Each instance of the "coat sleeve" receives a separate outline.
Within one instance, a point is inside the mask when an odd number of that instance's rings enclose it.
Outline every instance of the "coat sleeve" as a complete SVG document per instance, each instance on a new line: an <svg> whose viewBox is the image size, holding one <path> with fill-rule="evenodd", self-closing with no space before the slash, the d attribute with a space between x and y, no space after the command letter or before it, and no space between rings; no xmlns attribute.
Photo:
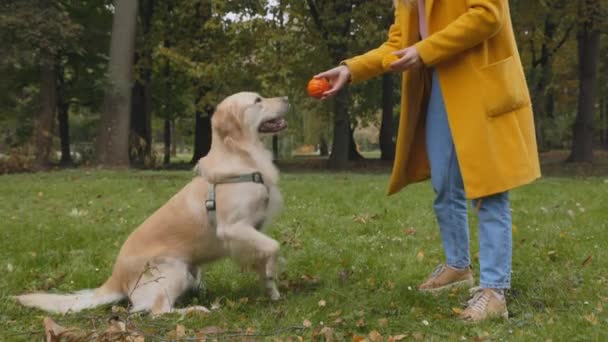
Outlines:
<svg viewBox="0 0 608 342"><path fill-rule="evenodd" d="M355 83L367 80L383 73L386 71L383 66L383 59L389 54L403 48L402 43L401 21L403 19L398 6L395 10L395 18L394 23L390 26L387 40L381 46L366 53L346 60L341 63L347 65L351 72L351 82Z"/></svg>
<svg viewBox="0 0 608 342"><path fill-rule="evenodd" d="M506 0L467 0L468 6L468 10L454 21L441 30L431 35L425 39L415 44L421 58L426 66L433 66L490 38L497 33L505 22L507 8L506 4Z"/></svg>

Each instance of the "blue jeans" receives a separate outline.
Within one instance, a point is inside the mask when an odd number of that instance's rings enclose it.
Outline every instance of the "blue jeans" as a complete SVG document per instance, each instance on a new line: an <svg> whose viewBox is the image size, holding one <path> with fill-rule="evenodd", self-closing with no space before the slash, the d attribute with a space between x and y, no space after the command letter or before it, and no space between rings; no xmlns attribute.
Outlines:
<svg viewBox="0 0 608 342"><path fill-rule="evenodd" d="M435 212L439 226L448 266L455 268L466 268L471 264L469 242L468 210L463 181L460 170L438 77L435 70L432 79L432 87L426 119L426 141L431 170L431 181L436 194L434 205ZM512 227L508 191L471 201L474 208L478 208L479 238L480 287L485 288L505 289L510 287L512 248Z"/></svg>

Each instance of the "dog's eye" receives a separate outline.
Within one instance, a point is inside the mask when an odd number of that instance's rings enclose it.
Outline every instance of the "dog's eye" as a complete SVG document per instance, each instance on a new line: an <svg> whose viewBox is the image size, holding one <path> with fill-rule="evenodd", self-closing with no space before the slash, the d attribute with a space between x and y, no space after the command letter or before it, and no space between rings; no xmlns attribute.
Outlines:
<svg viewBox="0 0 608 342"><path fill-rule="evenodd" d="M256 104L261 102L263 100L259 97L257 97L254 102L255 104L256 102Z"/></svg>

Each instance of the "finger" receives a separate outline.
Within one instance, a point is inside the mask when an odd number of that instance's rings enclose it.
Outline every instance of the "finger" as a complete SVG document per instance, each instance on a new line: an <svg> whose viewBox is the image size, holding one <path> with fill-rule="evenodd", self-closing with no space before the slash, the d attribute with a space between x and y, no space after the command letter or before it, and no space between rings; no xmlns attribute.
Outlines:
<svg viewBox="0 0 608 342"><path fill-rule="evenodd" d="M345 81L343 78L338 78L334 84L332 84L332 88L326 91L323 95L326 96L332 96L336 94L342 89L346 82Z"/></svg>
<svg viewBox="0 0 608 342"><path fill-rule="evenodd" d="M330 78L332 77L332 73L330 69L329 71L326 71L313 76L313 79Z"/></svg>
<svg viewBox="0 0 608 342"><path fill-rule="evenodd" d="M404 65L404 69L407 70L411 70L416 69L420 67L421 67L421 63L419 62L420 61L415 59Z"/></svg>
<svg viewBox="0 0 608 342"><path fill-rule="evenodd" d="M313 76L314 79L326 78L327 79L335 78L338 74L338 70L337 68L333 68L331 69L330 69L320 73Z"/></svg>
<svg viewBox="0 0 608 342"><path fill-rule="evenodd" d="M402 57L402 58L390 64L390 68L394 71L398 71L403 70L404 66L408 64L409 62L409 60L406 55L406 57Z"/></svg>
<svg viewBox="0 0 608 342"><path fill-rule="evenodd" d="M401 58L402 57L406 54L406 50L397 50L399 51L392 52L392 54Z"/></svg>

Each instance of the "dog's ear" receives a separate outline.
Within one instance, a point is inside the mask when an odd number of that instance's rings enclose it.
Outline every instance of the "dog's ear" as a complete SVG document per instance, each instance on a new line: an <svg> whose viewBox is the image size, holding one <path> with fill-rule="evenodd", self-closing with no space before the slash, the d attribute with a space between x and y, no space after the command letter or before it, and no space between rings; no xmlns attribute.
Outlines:
<svg viewBox="0 0 608 342"><path fill-rule="evenodd" d="M235 115L232 110L224 108L218 108L212 117L212 128L223 141L230 137L233 140L238 141L243 138L244 132L242 125L238 119Z"/></svg>

